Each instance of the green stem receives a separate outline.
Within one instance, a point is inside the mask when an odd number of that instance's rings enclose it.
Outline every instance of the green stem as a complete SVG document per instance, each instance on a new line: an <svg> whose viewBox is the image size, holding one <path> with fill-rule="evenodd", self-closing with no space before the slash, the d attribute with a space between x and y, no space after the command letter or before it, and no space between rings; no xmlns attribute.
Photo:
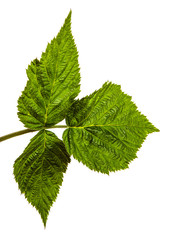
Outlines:
<svg viewBox="0 0 171 240"><path fill-rule="evenodd" d="M25 130L22 130L12 133L5 135L1 137L0 138L0 142L4 141L11 138L22 135L28 133L38 131L40 130L27 129L23 129ZM58 125L50 127L49 128L67 128L67 126L65 125ZM48 127L47 128L44 129L48 129Z"/></svg>
<svg viewBox="0 0 171 240"><path fill-rule="evenodd" d="M13 137L14 137L25 134L27 133L37 131L35 130L30 129L26 129L24 130L19 131L12 133L8 134L4 136L0 137L0 142L4 141Z"/></svg>
<svg viewBox="0 0 171 240"><path fill-rule="evenodd" d="M68 128L68 126L66 125L53 125L55 126L49 127L50 128ZM47 128L48 129L48 126ZM45 129L46 129L46 128L45 128Z"/></svg>

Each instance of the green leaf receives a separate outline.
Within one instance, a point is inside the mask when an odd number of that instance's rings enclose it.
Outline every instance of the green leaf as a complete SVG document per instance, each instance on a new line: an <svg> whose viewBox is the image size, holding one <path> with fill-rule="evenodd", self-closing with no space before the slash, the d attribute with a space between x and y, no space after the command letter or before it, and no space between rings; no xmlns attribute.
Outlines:
<svg viewBox="0 0 171 240"><path fill-rule="evenodd" d="M25 127L33 129L41 129L44 127L48 127L52 126L61 121L65 118L66 112L73 102L74 98L78 95L80 88L79 81L80 83L80 77L78 59L78 54L77 50L71 31L71 11L66 19L64 24L57 36L47 46L46 51L42 55L40 61L36 59L29 65L27 71L28 81L26 86L21 96L18 101L18 115L20 120L24 123Z"/></svg>
<svg viewBox="0 0 171 240"><path fill-rule="evenodd" d="M50 208L55 200L56 198L63 180L63 173L66 173L67 166L70 161L69 156L62 141L53 133L49 131L45 130L41 130L37 135L33 137L21 156L15 161L14 166L14 174L15 178L21 192L25 194L26 199L37 209L40 214L45 227Z"/></svg>
<svg viewBox="0 0 171 240"><path fill-rule="evenodd" d="M130 161L136 158L136 153L149 133L160 131L152 125L145 116L138 111L136 105L131 101L131 97L123 93L119 85L113 84L111 82L107 82L102 87L102 88L90 95L80 100L76 100L70 109L67 116L66 121L70 127L64 131L63 138L67 151L74 156L77 160L81 162L91 169L97 171L108 174L109 172L127 168Z"/></svg>

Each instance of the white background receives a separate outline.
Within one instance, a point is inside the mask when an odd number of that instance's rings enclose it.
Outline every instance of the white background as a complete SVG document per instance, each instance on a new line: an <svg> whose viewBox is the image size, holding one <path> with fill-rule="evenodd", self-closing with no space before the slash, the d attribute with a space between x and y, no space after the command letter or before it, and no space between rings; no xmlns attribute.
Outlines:
<svg viewBox="0 0 171 240"><path fill-rule="evenodd" d="M93 239L122 240L129 239L134 240L171 239L171 150L171 85L171 2L164 0L145 0L141 1L113 0L97 1L93 0L79 1L70 0L52 1L31 1L6 0L0 2L0 136L23 129L23 124L17 119L17 100L27 81L25 70L32 59L41 57L41 52L45 50L47 44L58 32L71 8L72 10L72 31L78 48L81 71L81 97L86 95L101 87L104 82L108 80L121 85L124 92L132 96L139 109L161 132L149 135L138 153L138 158L131 163L129 169L113 173L109 176L94 172L72 158L64 178L63 185L56 201L51 209L45 231L40 217L36 210L29 204L19 190L13 176L13 164L15 160L22 152L29 142L34 133L14 138L0 143L0 239L39 239L82 240ZM62 130L57 129L53 131L61 138Z"/></svg>

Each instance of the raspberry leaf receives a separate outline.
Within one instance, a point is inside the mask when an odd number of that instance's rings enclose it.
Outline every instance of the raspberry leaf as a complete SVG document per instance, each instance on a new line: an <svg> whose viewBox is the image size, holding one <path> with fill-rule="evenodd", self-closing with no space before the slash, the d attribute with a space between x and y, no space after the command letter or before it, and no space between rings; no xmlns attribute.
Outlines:
<svg viewBox="0 0 171 240"><path fill-rule="evenodd" d="M127 168L130 161L136 158L136 153L149 133L160 131L152 125L145 116L138 111L136 105L131 101L131 97L123 93L119 85L113 84L111 82L107 82L100 89L89 96L87 96L80 100L76 100L70 109L66 119L69 128L64 131L63 138L65 144L68 152L73 155L76 159L84 164L92 170L108 174L109 172Z"/></svg>
<svg viewBox="0 0 171 240"><path fill-rule="evenodd" d="M15 179L18 184L21 193L24 193L27 200L37 209L41 216L41 217L45 227L50 208L55 200L56 198L63 180L63 173L66 173L67 166L70 161L69 156L62 141L53 133L49 131L45 130L40 130L37 135L32 138L29 144L19 158L15 161L14 166L14 173Z"/></svg>
<svg viewBox="0 0 171 240"><path fill-rule="evenodd" d="M78 94L80 90L80 77L78 59L78 54L77 50L71 31L71 11L66 19L64 24L57 36L48 44L45 52L43 52L40 61L36 59L29 65L27 71L28 81L26 86L21 96L18 101L18 115L20 120L24 123L25 127L32 129L41 129L44 127L49 127L54 125L63 120L69 107L70 107L74 99Z"/></svg>

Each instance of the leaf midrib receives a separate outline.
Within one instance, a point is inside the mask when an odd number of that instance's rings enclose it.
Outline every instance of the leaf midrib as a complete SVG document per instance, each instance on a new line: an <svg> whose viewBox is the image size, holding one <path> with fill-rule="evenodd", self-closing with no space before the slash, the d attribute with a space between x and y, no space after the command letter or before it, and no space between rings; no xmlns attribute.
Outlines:
<svg viewBox="0 0 171 240"><path fill-rule="evenodd" d="M81 128L82 129L90 127L128 127L143 128L151 128L149 127L142 126L130 125L122 125L118 124L120 125L116 125L110 124L112 125L92 125L78 126L68 126L68 128Z"/></svg>
<svg viewBox="0 0 171 240"><path fill-rule="evenodd" d="M53 90L55 86L56 82L57 81L59 77L57 77L57 74L58 70L57 72L58 67L57 69L58 63L58 58L57 56L55 67L55 76L52 83L50 92L50 96L48 100L48 102L46 108L45 116L44 125L46 125L48 116L48 113L49 107L51 103L51 98L53 94ZM49 76L47 70L47 65L45 64L46 62L44 64L44 66L49 80ZM64 45L65 46L68 41L68 38ZM66 32L64 36L68 34ZM60 49L57 50L60 51ZM58 45L59 47L59 44ZM64 59L64 56L63 57ZM50 83L50 80L49 81Z"/></svg>

